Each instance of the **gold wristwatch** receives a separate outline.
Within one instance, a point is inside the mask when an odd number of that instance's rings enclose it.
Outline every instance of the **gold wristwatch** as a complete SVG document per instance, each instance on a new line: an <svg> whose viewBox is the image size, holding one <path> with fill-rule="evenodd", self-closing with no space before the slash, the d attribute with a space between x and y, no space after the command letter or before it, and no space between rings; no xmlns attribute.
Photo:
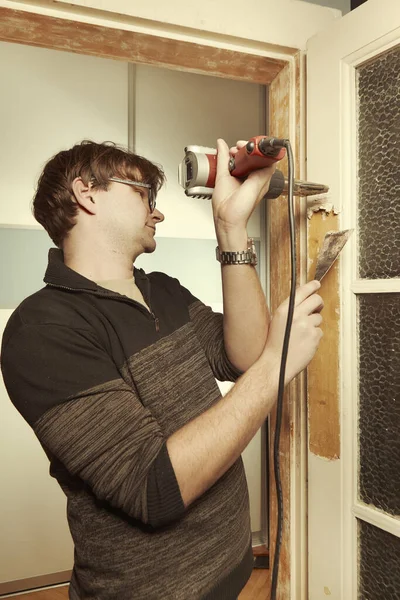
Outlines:
<svg viewBox="0 0 400 600"><path fill-rule="evenodd" d="M257 263L257 256L254 242L253 238L249 238L247 250L239 251L221 251L217 245L216 250L216 259L222 264L236 265L243 264L249 264L255 266Z"/></svg>

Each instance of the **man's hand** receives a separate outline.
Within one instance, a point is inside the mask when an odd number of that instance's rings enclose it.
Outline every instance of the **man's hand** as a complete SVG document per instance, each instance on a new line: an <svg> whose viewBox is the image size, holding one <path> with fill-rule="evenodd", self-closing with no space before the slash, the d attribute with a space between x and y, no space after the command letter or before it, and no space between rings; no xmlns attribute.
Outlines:
<svg viewBox="0 0 400 600"><path fill-rule="evenodd" d="M212 199L215 226L217 233L224 233L233 230L245 230L249 219L255 208L269 189L270 181L276 167L275 165L254 171L242 182L229 174L229 163L230 155L234 156L247 142L242 140L237 142L236 147L229 148L224 140L220 139L217 142L217 168L216 181Z"/></svg>
<svg viewBox="0 0 400 600"><path fill-rule="evenodd" d="M312 281L299 287L296 291L295 307L293 317L285 375L285 383L288 383L307 366L312 359L318 347L321 338L323 334L320 328L322 321L321 311L324 305L322 298L316 293L321 284L317 281ZM282 348L288 313L289 299L286 299L277 309L271 321L267 340L263 354L268 357L267 362L271 361L276 364L281 358Z"/></svg>

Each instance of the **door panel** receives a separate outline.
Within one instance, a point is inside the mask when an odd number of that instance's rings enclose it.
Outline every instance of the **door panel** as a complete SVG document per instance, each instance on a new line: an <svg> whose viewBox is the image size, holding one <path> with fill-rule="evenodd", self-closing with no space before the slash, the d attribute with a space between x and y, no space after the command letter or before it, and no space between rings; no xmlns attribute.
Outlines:
<svg viewBox="0 0 400 600"><path fill-rule="evenodd" d="M340 367L333 385L324 389L317 379L315 389L310 391L311 402L325 402L330 395L337 398L340 418L338 455L329 461L309 450L309 599L317 600L325 594L339 600L376 600L398 598L400 570L399 560L400 520L399 491L400 481L400 379L399 345L400 333L399 307L400 303L400 227L398 200L400 188L399 122L400 56L400 6L397 0L370 1L346 16L319 36L309 40L307 61L308 85L308 178L322 180L331 186L323 214L333 209L338 229L354 228L353 236L340 261L340 313L337 349ZM329 410L319 422L310 421L310 435L315 428L329 426ZM322 294L335 291L328 276L321 289ZM322 216L318 213L313 216L313 229L317 234ZM335 327L328 313L324 328ZM323 494L329 488L329 497Z"/></svg>

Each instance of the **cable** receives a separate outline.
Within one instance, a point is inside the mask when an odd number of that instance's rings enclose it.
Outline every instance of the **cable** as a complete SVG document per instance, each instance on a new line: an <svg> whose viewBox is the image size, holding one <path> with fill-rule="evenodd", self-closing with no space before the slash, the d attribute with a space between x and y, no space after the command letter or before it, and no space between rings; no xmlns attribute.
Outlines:
<svg viewBox="0 0 400 600"><path fill-rule="evenodd" d="M276 138L272 140L285 147L287 151L288 159L288 206L290 238L291 266L291 284L288 313L283 344L280 369L274 444L273 461L277 498L278 514L276 539L271 587L271 600L276 600L279 565L283 525L283 497L281 480L280 475L279 452L280 435L282 416L286 366L290 335L293 318L295 301L296 283L296 239L294 217L294 202L293 198L294 182L294 164L292 150L289 140L277 140Z"/></svg>

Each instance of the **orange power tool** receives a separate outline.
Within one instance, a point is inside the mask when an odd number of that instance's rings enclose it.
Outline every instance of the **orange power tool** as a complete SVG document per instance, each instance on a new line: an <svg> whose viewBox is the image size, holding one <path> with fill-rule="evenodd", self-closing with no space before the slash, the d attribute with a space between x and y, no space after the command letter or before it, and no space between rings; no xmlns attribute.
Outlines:
<svg viewBox="0 0 400 600"><path fill-rule="evenodd" d="M185 194L190 197L207 199L211 197L215 184L217 161L217 150L212 148L192 145L185 148L185 156L178 170L178 179L180 184L185 190ZM287 153L282 143L286 140L260 135L252 138L235 155L230 158L229 167L230 173L235 177L245 179L252 171L269 166L283 159ZM287 194L288 182L281 171L276 170L271 179L269 190L264 198L276 198L283 194ZM300 196L308 196L327 192L329 188L325 185L295 180L294 185L294 194Z"/></svg>

